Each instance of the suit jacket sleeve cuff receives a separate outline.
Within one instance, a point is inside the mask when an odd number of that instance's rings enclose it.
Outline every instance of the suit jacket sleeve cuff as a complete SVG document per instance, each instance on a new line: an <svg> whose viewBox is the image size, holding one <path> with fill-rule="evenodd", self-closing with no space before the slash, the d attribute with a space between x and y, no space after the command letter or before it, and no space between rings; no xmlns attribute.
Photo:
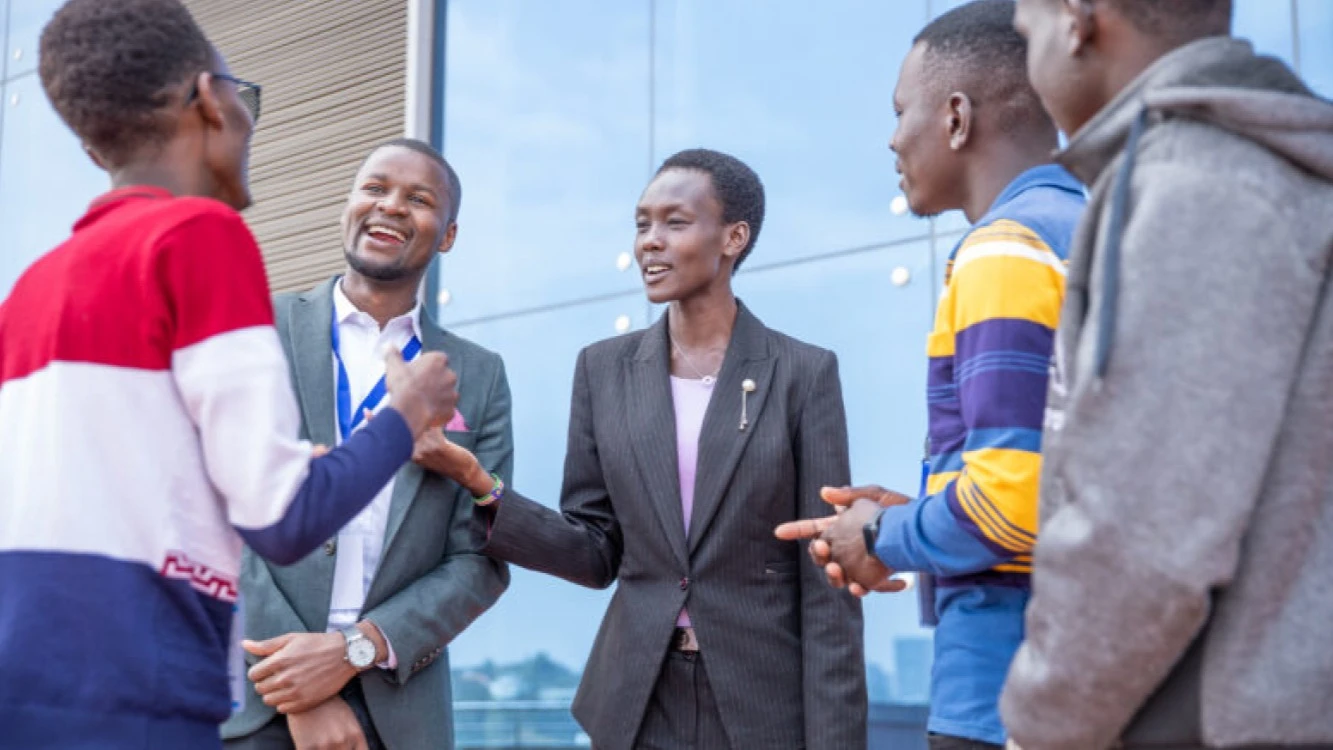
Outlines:
<svg viewBox="0 0 1333 750"><path fill-rule="evenodd" d="M380 631L385 640L387 655L385 661L378 663L377 667L384 670L392 671L397 670L398 660L392 644L387 634Z"/></svg>

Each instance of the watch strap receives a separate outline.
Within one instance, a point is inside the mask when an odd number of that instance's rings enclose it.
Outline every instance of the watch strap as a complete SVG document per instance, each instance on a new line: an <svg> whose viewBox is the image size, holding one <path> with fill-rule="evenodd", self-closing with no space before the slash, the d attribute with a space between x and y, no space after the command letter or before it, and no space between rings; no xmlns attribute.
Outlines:
<svg viewBox="0 0 1333 750"><path fill-rule="evenodd" d="M862 527L863 539L867 555L877 560L879 559L875 551L879 535L881 521L886 509L880 508L868 523Z"/></svg>

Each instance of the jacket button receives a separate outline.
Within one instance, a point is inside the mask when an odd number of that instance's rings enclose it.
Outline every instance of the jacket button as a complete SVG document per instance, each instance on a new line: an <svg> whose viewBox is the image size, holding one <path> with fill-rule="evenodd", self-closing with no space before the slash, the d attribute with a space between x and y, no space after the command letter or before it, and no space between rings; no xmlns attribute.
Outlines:
<svg viewBox="0 0 1333 750"><path fill-rule="evenodd" d="M337 548L336 539L331 539L324 544L323 548L326 555L331 556L335 555Z"/></svg>
<svg viewBox="0 0 1333 750"><path fill-rule="evenodd" d="M682 591L687 590L690 584L690 580L688 577L684 577L680 581L679 586Z"/></svg>

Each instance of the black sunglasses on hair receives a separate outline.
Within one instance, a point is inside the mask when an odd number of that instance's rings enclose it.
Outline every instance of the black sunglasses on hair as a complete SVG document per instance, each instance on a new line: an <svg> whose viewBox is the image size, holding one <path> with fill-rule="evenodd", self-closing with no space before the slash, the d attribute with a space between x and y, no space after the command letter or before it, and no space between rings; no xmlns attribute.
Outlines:
<svg viewBox="0 0 1333 750"><path fill-rule="evenodd" d="M213 78L230 82L236 85L239 98L250 114L253 122L258 123L261 109L261 97L262 85L244 80L227 74L217 73L212 73ZM198 95L198 86L197 83L186 103L190 104Z"/></svg>

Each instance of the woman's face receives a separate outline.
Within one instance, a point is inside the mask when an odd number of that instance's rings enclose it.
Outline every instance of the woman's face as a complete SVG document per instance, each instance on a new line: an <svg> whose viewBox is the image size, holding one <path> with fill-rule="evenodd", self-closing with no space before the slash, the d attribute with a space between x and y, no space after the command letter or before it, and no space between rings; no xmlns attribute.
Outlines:
<svg viewBox="0 0 1333 750"><path fill-rule="evenodd" d="M723 208L714 191L710 175L700 170L672 168L663 172L653 179L643 193L635 212L636 230L635 253L648 299L657 304L685 299L701 293L717 283L729 284L732 269L745 243L736 244L738 236L748 237L748 232L736 232L737 225L723 222Z"/></svg>

